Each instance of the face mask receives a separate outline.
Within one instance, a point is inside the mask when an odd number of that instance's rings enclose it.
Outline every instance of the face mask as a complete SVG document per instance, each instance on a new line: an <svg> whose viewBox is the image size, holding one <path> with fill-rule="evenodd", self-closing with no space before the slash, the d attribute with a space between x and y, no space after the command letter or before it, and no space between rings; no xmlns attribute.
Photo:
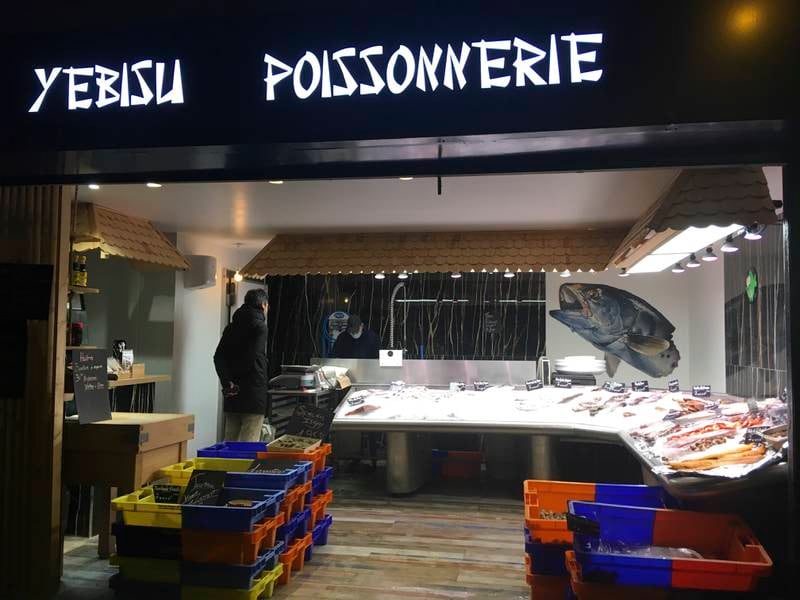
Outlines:
<svg viewBox="0 0 800 600"><path fill-rule="evenodd" d="M353 339L357 339L361 337L362 333L360 330L358 333L354 334L352 333L350 334Z"/></svg>

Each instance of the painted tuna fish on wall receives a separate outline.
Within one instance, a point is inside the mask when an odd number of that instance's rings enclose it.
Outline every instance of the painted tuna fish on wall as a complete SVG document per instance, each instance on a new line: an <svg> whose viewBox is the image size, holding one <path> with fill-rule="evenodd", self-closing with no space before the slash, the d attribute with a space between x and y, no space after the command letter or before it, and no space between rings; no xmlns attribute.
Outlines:
<svg viewBox="0 0 800 600"><path fill-rule="evenodd" d="M551 310L550 315L597 348L605 353L606 369L609 376L614 375L621 360L653 377L664 377L673 372L679 362L680 354L671 337L676 328L662 314L647 302L625 290L601 284L566 283L559 287L560 310Z"/></svg>

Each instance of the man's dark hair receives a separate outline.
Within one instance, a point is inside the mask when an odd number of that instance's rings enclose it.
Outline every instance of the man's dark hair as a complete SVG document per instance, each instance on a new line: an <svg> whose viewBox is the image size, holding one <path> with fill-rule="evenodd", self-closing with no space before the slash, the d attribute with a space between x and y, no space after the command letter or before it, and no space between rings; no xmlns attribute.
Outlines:
<svg viewBox="0 0 800 600"><path fill-rule="evenodd" d="M246 294L244 299L244 303L252 307L257 308L261 308L262 305L268 303L268 295L264 289L250 289Z"/></svg>

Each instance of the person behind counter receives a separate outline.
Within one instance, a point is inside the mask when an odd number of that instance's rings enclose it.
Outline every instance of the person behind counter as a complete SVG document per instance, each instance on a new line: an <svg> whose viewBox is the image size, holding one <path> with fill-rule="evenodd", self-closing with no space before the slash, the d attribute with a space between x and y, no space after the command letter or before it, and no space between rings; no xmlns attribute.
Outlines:
<svg viewBox="0 0 800 600"><path fill-rule="evenodd" d="M264 289L255 289L247 292L243 304L234 314L231 322L224 330L214 356L214 364L223 389L225 421L225 441L256 441L260 439L262 426L267 405L268 378L266 348L267 340L266 316L268 309L268 296Z"/></svg>
<svg viewBox="0 0 800 600"><path fill-rule="evenodd" d="M341 333L336 340L332 353L334 358L373 359L377 359L379 355L380 340L377 334L370 330L366 329L359 315L351 314L348 320L347 330Z"/></svg>

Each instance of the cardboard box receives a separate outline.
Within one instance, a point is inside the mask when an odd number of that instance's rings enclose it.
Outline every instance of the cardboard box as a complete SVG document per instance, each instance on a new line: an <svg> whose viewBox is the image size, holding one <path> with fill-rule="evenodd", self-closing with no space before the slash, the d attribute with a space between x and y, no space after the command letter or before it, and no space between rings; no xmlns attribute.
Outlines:
<svg viewBox="0 0 800 600"><path fill-rule="evenodd" d="M348 389L352 384L350 378L346 375L341 375L336 378L339 389Z"/></svg>
<svg viewBox="0 0 800 600"><path fill-rule="evenodd" d="M141 377L145 376L145 363L134 363L131 368L131 377Z"/></svg>

